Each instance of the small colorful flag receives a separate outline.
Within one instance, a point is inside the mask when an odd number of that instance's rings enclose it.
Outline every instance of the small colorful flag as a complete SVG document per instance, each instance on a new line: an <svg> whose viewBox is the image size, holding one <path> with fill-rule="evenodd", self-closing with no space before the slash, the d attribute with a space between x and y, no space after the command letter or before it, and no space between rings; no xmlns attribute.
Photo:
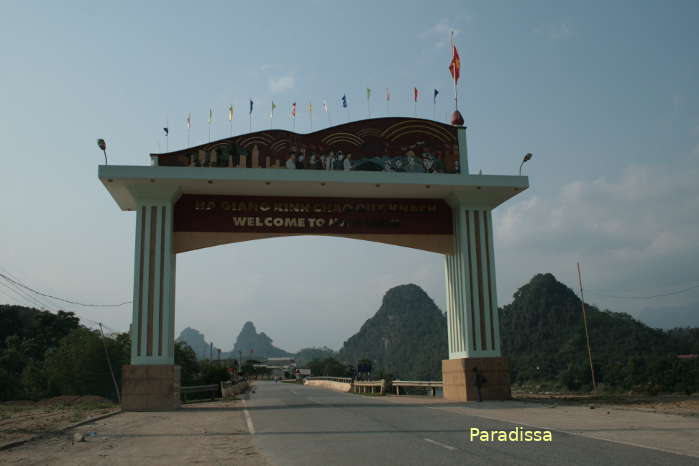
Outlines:
<svg viewBox="0 0 699 466"><path fill-rule="evenodd" d="M233 120L234 112L234 108L231 104L228 108L228 113L229 121L231 121Z"/></svg>
<svg viewBox="0 0 699 466"><path fill-rule="evenodd" d="M413 92L414 102L417 102L419 94L418 88L414 87Z"/></svg>
<svg viewBox="0 0 699 466"><path fill-rule="evenodd" d="M449 66L449 70L452 77L457 84L460 75L460 58L455 43L453 39L453 32L452 34L452 59Z"/></svg>
<svg viewBox="0 0 699 466"><path fill-rule="evenodd" d="M187 118L186 119L186 124L188 129L191 129L191 114L188 114Z"/></svg>
<svg viewBox="0 0 699 466"><path fill-rule="evenodd" d="M433 103L437 104L436 103L436 99L439 93L438 89L434 89L433 99Z"/></svg>
<svg viewBox="0 0 699 466"><path fill-rule="evenodd" d="M276 109L276 105L272 100L272 112Z"/></svg>
<svg viewBox="0 0 699 466"><path fill-rule="evenodd" d="M210 126L211 122L212 124L213 118L213 113L212 109L210 109L208 122Z"/></svg>
<svg viewBox="0 0 699 466"><path fill-rule="evenodd" d="M250 99L249 112L249 114L252 114L253 110L253 101L254 100Z"/></svg>
<svg viewBox="0 0 699 466"><path fill-rule="evenodd" d="M309 113L312 113L312 105L309 101L308 108Z"/></svg>
<svg viewBox="0 0 699 466"><path fill-rule="evenodd" d="M371 96L371 89L369 88L367 88L367 99L369 100Z"/></svg>
<svg viewBox="0 0 699 466"><path fill-rule="evenodd" d="M342 106L346 108L348 106L347 101L346 95L347 94L343 95L342 100L341 98L342 102Z"/></svg>
<svg viewBox="0 0 699 466"><path fill-rule="evenodd" d="M163 129L167 137L168 134L169 136L169 129L168 127L164 127Z"/></svg>
<svg viewBox="0 0 699 466"><path fill-rule="evenodd" d="M386 91L386 101L390 101L391 95L390 89L387 88Z"/></svg>
<svg viewBox="0 0 699 466"><path fill-rule="evenodd" d="M328 112L327 102L324 99L323 104L323 108L326 113Z"/></svg>
<svg viewBox="0 0 699 466"><path fill-rule="evenodd" d="M293 102L292 105L292 112L291 110L292 117L294 117L295 119L296 113L296 102Z"/></svg>

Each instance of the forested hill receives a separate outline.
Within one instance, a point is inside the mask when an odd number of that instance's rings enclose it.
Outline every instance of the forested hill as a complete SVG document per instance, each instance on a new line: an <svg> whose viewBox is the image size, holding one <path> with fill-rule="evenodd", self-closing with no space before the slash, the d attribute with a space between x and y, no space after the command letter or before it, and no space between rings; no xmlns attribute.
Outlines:
<svg viewBox="0 0 699 466"><path fill-rule="evenodd" d="M367 320L358 332L347 340L340 351L340 360L354 365L360 359L369 359L374 361L374 372L382 371L403 379L420 380L441 380L441 360L448 358L447 331L446 318L430 297L417 285L410 284L394 287L386 292L381 306L374 316Z"/></svg>
<svg viewBox="0 0 699 466"><path fill-rule="evenodd" d="M573 291L558 281L550 274L538 274L516 292L512 303L500 309L504 353L510 360L513 383L536 383L574 390L590 388L590 374L580 300ZM598 382L609 388L632 389L655 384L659 390L685 391L685 386L697 384L689 378L692 373L696 378L697 363L678 360L676 356L683 353L699 353L699 328L665 331L650 328L627 314L601 310L586 304L594 366Z"/></svg>

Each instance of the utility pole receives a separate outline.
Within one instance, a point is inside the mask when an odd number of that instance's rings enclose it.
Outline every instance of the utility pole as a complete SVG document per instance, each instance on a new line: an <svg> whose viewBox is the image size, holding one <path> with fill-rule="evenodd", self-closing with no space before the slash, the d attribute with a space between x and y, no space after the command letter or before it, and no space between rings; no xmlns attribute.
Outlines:
<svg viewBox="0 0 699 466"><path fill-rule="evenodd" d="M103 331L101 322L99 325L100 331L105 352L108 365L113 382L115 389L117 400L120 404L120 394L118 385L116 381L111 363L108 352Z"/></svg>
<svg viewBox="0 0 699 466"><path fill-rule="evenodd" d="M582 283L581 276L581 271L579 261L577 264L577 269L578 273L580 290L582 311L584 323L586 339L589 361L591 372L593 391L597 391L596 381L591 352L589 333L584 300Z"/></svg>
<svg viewBox="0 0 699 466"><path fill-rule="evenodd" d="M213 342L211 342L210 345L210 362L213 361Z"/></svg>

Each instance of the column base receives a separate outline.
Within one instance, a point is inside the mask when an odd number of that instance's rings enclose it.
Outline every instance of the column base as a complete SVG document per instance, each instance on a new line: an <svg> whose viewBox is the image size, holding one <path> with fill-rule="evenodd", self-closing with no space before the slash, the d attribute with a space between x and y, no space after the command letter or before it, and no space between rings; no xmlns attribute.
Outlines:
<svg viewBox="0 0 699 466"><path fill-rule="evenodd" d="M508 360L504 357L484 357L480 358L466 358L442 360L443 398L450 401L479 401L478 388L476 384L476 373L473 369L477 369L482 378L482 383L480 389L480 400L511 400L511 386Z"/></svg>
<svg viewBox="0 0 699 466"><path fill-rule="evenodd" d="M173 410L179 408L181 404L180 397L180 385L181 377L180 366L174 365L123 365L122 371L121 408L125 411L154 411Z"/></svg>

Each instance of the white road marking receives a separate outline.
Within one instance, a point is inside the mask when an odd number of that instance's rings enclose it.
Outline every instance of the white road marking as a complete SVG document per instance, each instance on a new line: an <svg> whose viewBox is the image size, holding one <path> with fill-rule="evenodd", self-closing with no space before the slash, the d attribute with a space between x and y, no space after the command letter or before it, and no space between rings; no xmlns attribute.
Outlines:
<svg viewBox="0 0 699 466"><path fill-rule="evenodd" d="M250 415L247 409L247 405L245 400L243 398L242 402L244 407L244 412L246 420L246 423L250 434L253 435L255 434L255 431L253 423Z"/></svg>
<svg viewBox="0 0 699 466"><path fill-rule="evenodd" d="M431 439L425 438L424 440L428 442L446 449L451 450L456 450L457 448L445 444Z"/></svg>
<svg viewBox="0 0 699 466"><path fill-rule="evenodd" d="M290 390L291 393L297 396L299 395L298 392L297 392L294 390Z"/></svg>

